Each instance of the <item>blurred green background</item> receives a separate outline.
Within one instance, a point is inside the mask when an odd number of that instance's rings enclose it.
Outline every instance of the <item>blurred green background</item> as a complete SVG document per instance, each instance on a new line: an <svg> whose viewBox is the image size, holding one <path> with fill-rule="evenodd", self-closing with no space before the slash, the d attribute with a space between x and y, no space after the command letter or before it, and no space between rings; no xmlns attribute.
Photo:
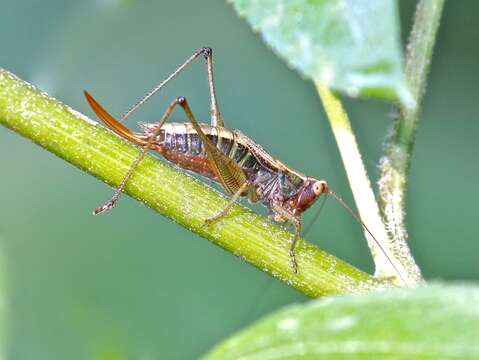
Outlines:
<svg viewBox="0 0 479 360"><path fill-rule="evenodd" d="M6 322L2 345L7 359L189 359L198 357L216 343L266 313L292 302L305 301L305 297L125 196L117 208L106 216L91 217L91 209L111 196L112 189L2 127L0 131L0 219L2 317ZM216 78L221 109L229 127L239 128L288 164L312 176L325 178L333 189L353 203L336 146L313 85L301 78L276 57L223 0L183 1L139 1L103 0L78 2L56 0L0 1L0 65L93 118L81 90L88 89L112 112L119 115L201 45L214 48ZM474 15L479 12L479 1L447 1L439 34L413 160L408 197L408 221L412 250L427 279L474 280L479 279L477 212L479 192L477 97L479 46L479 29ZM337 203L330 200L307 236L323 248L369 272L372 267L361 229ZM376 165L391 121L391 106L382 102L347 99L346 104L372 177L377 175ZM204 64L199 61L134 116L134 120L157 121L169 101L180 94L187 97L199 119L208 119L208 97ZM402 34L407 35L416 1L401 0ZM310 223L313 211L306 216L305 223Z"/></svg>

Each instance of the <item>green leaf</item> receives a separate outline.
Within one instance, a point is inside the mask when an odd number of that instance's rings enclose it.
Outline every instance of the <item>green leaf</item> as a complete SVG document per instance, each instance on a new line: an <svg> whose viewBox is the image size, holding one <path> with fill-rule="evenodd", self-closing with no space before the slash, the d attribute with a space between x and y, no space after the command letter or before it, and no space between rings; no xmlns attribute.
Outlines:
<svg viewBox="0 0 479 360"><path fill-rule="evenodd" d="M312 301L304 305L291 306L257 323L222 343L206 356L203 360L228 359L256 360L263 359L450 359L479 359L479 288L471 286L449 286L435 285L413 289L390 289L384 292L324 299Z"/></svg>
<svg viewBox="0 0 479 360"><path fill-rule="evenodd" d="M398 12L396 1L373 0L315 0L229 0L240 15L245 17L253 28L261 33L265 42L292 67L305 76L351 96L363 95L392 100L400 100L409 107L414 103L407 86L403 70L403 58L401 49Z"/></svg>

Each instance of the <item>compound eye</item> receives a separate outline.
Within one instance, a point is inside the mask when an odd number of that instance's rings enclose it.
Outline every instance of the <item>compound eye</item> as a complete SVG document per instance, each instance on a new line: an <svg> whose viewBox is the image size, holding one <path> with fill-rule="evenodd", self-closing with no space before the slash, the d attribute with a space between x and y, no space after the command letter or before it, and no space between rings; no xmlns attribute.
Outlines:
<svg viewBox="0 0 479 360"><path fill-rule="evenodd" d="M316 196L319 196L322 192L323 194L324 188L325 190L326 185L325 181L316 181L313 185L313 191Z"/></svg>

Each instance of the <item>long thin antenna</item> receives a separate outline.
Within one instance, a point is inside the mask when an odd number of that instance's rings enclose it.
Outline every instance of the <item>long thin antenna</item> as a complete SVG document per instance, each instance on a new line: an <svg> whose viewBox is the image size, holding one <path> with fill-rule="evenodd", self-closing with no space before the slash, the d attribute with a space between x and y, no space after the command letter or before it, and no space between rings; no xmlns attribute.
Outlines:
<svg viewBox="0 0 479 360"><path fill-rule="evenodd" d="M354 212L340 196L330 189L328 189L328 194L332 195L353 217L367 232L380 249L381 251L388 260L393 268L396 272L398 276L406 287L408 284L401 274L399 270L393 262L386 252L384 248L374 236L358 215Z"/></svg>

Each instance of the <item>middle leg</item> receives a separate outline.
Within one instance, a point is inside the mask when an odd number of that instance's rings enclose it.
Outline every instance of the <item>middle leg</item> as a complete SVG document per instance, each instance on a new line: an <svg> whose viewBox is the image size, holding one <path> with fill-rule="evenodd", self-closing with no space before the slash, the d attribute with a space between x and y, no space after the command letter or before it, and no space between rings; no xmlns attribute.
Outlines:
<svg viewBox="0 0 479 360"><path fill-rule="evenodd" d="M288 251L290 258L292 267L294 272L297 273L298 271L298 266L294 250L295 250L296 245L300 235L302 226L301 221L299 217L292 214L279 205L275 205L277 206L273 206L273 211L280 215L280 216L295 225L295 232Z"/></svg>
<svg viewBox="0 0 479 360"><path fill-rule="evenodd" d="M219 212L215 215L209 218L205 219L205 226L208 226L227 214L231 208L241 195L247 190L249 185L246 181L238 190L229 200L226 206Z"/></svg>

